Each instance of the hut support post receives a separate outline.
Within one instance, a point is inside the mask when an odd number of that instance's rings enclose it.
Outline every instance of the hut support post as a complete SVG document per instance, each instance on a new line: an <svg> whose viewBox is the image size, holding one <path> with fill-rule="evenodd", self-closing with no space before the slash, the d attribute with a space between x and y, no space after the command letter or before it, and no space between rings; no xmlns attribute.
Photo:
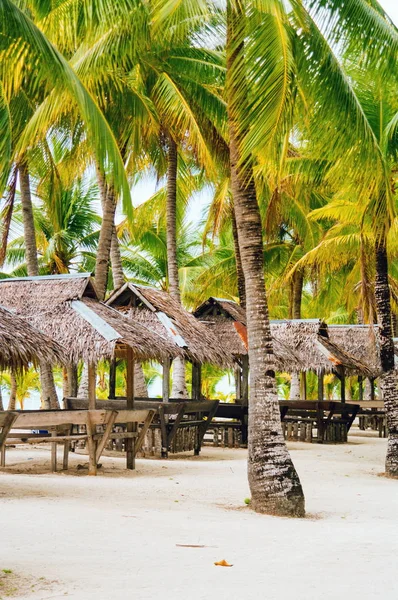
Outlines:
<svg viewBox="0 0 398 600"><path fill-rule="evenodd" d="M95 363L88 363L88 392L89 406L89 410L95 410L96 406L96 367Z"/></svg>
<svg viewBox="0 0 398 600"><path fill-rule="evenodd" d="M375 399L375 380L374 378L370 378L370 383L371 401L374 401Z"/></svg>
<svg viewBox="0 0 398 600"><path fill-rule="evenodd" d="M134 409L134 360L131 348L127 348L126 369L126 391L127 409L130 410ZM125 440L126 450L126 465L127 469L135 470L135 439L130 437ZM127 433L133 433L136 429L136 424L132 423L127 423Z"/></svg>
<svg viewBox="0 0 398 600"><path fill-rule="evenodd" d="M248 355L244 355L242 358L242 372L241 395L241 400L242 406L247 406L248 402L249 390L249 368Z"/></svg>
<svg viewBox="0 0 398 600"><path fill-rule="evenodd" d="M193 362L192 365L192 400L201 400L201 366L198 362Z"/></svg>
<svg viewBox="0 0 398 600"><path fill-rule="evenodd" d="M164 360L163 365L162 391L162 396L163 402L167 402L169 401L170 393L170 378L171 360L168 358Z"/></svg>
<svg viewBox="0 0 398 600"><path fill-rule="evenodd" d="M242 372L241 368L238 364L235 369L235 382L236 402L242 403Z"/></svg>
<svg viewBox="0 0 398 600"><path fill-rule="evenodd" d="M318 401L323 401L324 399L324 372L322 369L318 374Z"/></svg>
<svg viewBox="0 0 398 600"><path fill-rule="evenodd" d="M363 401L363 378L362 376L358 376L359 395L359 401Z"/></svg>
<svg viewBox="0 0 398 600"><path fill-rule="evenodd" d="M344 403L345 403L346 399L346 384L345 371L344 367L341 367L341 379L340 377L341 385L341 402Z"/></svg>
<svg viewBox="0 0 398 600"><path fill-rule="evenodd" d="M307 396L307 382L306 373L305 371L300 373L300 399L302 400L306 400Z"/></svg>
<svg viewBox="0 0 398 600"><path fill-rule="evenodd" d="M115 399L116 395L116 360L115 358L111 358L109 368L109 391L108 398L111 399Z"/></svg>

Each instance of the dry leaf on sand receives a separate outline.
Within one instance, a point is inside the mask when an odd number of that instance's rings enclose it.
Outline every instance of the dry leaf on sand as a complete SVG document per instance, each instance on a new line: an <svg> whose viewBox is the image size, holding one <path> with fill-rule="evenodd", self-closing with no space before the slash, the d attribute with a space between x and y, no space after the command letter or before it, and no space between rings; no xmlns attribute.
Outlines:
<svg viewBox="0 0 398 600"><path fill-rule="evenodd" d="M223 560L215 562L214 565L217 566L228 567L232 567L233 565L228 563L224 558Z"/></svg>

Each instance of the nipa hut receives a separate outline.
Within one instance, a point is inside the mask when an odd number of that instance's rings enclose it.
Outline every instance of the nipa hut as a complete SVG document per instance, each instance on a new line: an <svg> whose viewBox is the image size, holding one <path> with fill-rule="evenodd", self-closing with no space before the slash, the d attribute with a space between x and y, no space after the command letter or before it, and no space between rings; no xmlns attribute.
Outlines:
<svg viewBox="0 0 398 600"><path fill-rule="evenodd" d="M70 363L75 364L81 360L89 364L89 399L91 408L95 408L95 363L101 359L111 359L117 355L127 360L127 387L133 390L133 378L134 360L155 359L161 361L165 359L183 355L183 351L166 338L161 337L141 323L133 321L111 307L99 301L90 274L82 274L43 276L0 280L0 303L12 310L32 325L38 328L67 349L67 355ZM133 406L133 394L131 393L129 408Z"/></svg>
<svg viewBox="0 0 398 600"><path fill-rule="evenodd" d="M23 319L14 314L9 310L0 305L0 369L9 368L13 370L17 370L32 363L37 364L41 361L63 364L66 360L66 354L59 344L33 327Z"/></svg>
<svg viewBox="0 0 398 600"><path fill-rule="evenodd" d="M140 323L164 338L184 352L184 357L192 363L193 367L192 378L193 376L192 396L199 399L201 383L200 364L209 363L224 367L231 366L233 362L233 356L225 350L217 338L190 313L166 292L147 286L138 285L128 282L111 294L107 301L107 304L122 312L135 322ZM163 377L164 383L163 395L168 396L168 371L171 365L165 360Z"/></svg>
<svg viewBox="0 0 398 600"><path fill-rule="evenodd" d="M321 379L324 373L335 373L342 382L342 399L344 399L344 378L346 373L366 376L370 376L370 370L367 364L351 354L330 339L327 325L317 318L310 320L294 320L270 321L276 364L276 369L280 371L284 370L291 373L315 371ZM246 330L246 318L245 311L237 304L228 300L211 297L194 312L195 317L209 324L222 343L232 352L242 356L247 355L247 346L245 342Z"/></svg>

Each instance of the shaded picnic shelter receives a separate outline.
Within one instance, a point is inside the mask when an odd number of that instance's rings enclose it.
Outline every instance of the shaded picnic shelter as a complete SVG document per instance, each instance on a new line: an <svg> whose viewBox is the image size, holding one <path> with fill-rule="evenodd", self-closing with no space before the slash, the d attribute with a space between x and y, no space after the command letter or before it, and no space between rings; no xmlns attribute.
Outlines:
<svg viewBox="0 0 398 600"><path fill-rule="evenodd" d="M363 358L354 353L354 348L343 347L329 335L329 326L320 319L271 320L270 325L274 351L273 364L275 371L302 374L301 401L287 400L279 400L282 421L293 422L295 426L306 418L316 424L323 440L326 435L335 436L337 441L346 439L346 432L336 430L341 423L348 431L360 406L346 403L346 376L371 377L374 373ZM207 326L223 345L237 358L237 362L240 366L236 380L236 405L219 404L217 416L235 418L241 421L243 440L246 435L248 375L249 371L246 320L245 310L232 300L210 297L193 312L194 316ZM334 374L340 381L340 401L324 401L324 376L328 373ZM317 402L306 399L306 375L309 371L315 373L318 379ZM301 439L310 437L307 430L303 430Z"/></svg>
<svg viewBox="0 0 398 600"><path fill-rule="evenodd" d="M106 301L107 305L116 309L135 322L143 325L163 338L167 339L179 349L183 351L185 360L192 362L192 400L198 400L202 399L201 384L201 364L208 363L226 368L234 366L235 358L220 342L218 337L213 335L213 332L200 322L167 292L149 286L139 285L128 282L112 293ZM163 398L165 402L170 400L170 373L171 361L167 358L163 362ZM110 397L114 397L114 390L110 390Z"/></svg>

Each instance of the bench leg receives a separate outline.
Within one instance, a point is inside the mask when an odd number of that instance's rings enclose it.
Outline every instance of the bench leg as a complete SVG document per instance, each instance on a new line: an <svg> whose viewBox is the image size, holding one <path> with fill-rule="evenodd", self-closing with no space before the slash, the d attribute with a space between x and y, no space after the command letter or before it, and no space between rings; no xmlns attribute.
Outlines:
<svg viewBox="0 0 398 600"><path fill-rule="evenodd" d="M68 470L68 460L70 448L70 442L68 441L67 440L64 444L63 463L63 470Z"/></svg>
<svg viewBox="0 0 398 600"><path fill-rule="evenodd" d="M56 473L57 469L57 444L58 443L55 442L51 443L51 471ZM52 431L52 435L53 437L57 435L56 431Z"/></svg>
<svg viewBox="0 0 398 600"><path fill-rule="evenodd" d="M5 442L1 448L0 465L1 467L5 467L6 465L6 445Z"/></svg>
<svg viewBox="0 0 398 600"><path fill-rule="evenodd" d="M0 464L3 468L5 465L6 441L8 435L17 417L17 413L10 412L6 416L2 428L0 435L0 452L1 456L0 460Z"/></svg>
<svg viewBox="0 0 398 600"><path fill-rule="evenodd" d="M87 444L89 463L89 469L88 474L91 476L96 476L97 474L96 447L96 443L93 437L95 433L95 427L92 423L90 417L90 411L87 411L86 427L87 433Z"/></svg>

